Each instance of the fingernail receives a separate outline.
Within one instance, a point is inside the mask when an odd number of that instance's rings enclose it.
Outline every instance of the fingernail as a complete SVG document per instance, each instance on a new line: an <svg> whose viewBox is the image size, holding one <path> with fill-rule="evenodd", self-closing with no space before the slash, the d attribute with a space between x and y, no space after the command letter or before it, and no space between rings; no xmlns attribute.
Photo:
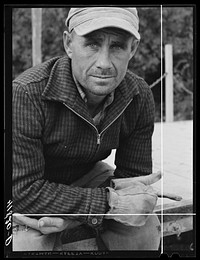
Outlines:
<svg viewBox="0 0 200 260"><path fill-rule="evenodd" d="M176 198L177 202L178 201L182 200L182 197L178 196Z"/></svg>
<svg viewBox="0 0 200 260"><path fill-rule="evenodd" d="M44 221L40 220L42 221L39 221L39 227L43 227L44 225Z"/></svg>

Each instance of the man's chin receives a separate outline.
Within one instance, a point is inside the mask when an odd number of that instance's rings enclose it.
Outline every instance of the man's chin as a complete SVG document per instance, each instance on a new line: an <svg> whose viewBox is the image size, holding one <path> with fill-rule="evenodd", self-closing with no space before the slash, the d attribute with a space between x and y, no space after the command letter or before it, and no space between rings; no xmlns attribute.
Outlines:
<svg viewBox="0 0 200 260"><path fill-rule="evenodd" d="M105 96L113 92L115 88L113 86L113 88L109 86L105 85L101 86L100 85L96 86L89 90L91 91L88 91L94 94L94 95L101 96Z"/></svg>

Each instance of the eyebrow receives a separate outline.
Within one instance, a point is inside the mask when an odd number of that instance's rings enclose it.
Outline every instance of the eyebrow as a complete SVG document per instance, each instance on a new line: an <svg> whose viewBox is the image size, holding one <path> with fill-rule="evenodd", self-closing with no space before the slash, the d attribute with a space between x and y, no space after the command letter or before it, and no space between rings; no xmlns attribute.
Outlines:
<svg viewBox="0 0 200 260"><path fill-rule="evenodd" d="M83 36L86 42L93 41L103 41L103 40L99 32L95 31L93 32L92 32L84 36ZM120 44L125 42L125 41L129 39L130 36L125 32L125 33L121 34L123 33L113 33L113 35L117 37L117 39L112 41L112 42L116 43L120 43Z"/></svg>
<svg viewBox="0 0 200 260"><path fill-rule="evenodd" d="M122 40L117 41L113 41L112 40L111 45L118 45L122 47L122 48L126 48L127 47L127 43L126 39L125 41L121 39Z"/></svg>
<svg viewBox="0 0 200 260"><path fill-rule="evenodd" d="M94 32L92 32L84 36L84 38L86 42L89 41L95 41L99 40L102 41L102 37L96 33Z"/></svg>
<svg viewBox="0 0 200 260"><path fill-rule="evenodd" d="M89 44L93 43L97 44L101 44L103 42L103 38L100 36L93 34L89 35L89 34L85 36L84 35L84 40L83 45L86 46ZM125 48L126 50L128 45L127 40L129 40L125 38L125 39L121 36L119 36L118 39L114 40L111 41L110 44L112 46L116 45L120 47L125 50Z"/></svg>

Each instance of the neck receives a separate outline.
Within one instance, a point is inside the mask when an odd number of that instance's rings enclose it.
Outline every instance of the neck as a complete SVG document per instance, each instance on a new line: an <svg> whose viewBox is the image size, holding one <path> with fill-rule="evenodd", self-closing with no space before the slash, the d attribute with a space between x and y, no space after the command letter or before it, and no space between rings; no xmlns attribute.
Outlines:
<svg viewBox="0 0 200 260"><path fill-rule="evenodd" d="M105 98L105 96L98 96L91 93L89 93L86 91L87 102L87 106L89 110L91 115L94 115L98 113Z"/></svg>
<svg viewBox="0 0 200 260"><path fill-rule="evenodd" d="M94 107L98 106L102 103L106 96L98 96L91 93L92 92L85 91L87 99L88 105L90 106L94 106Z"/></svg>
<svg viewBox="0 0 200 260"><path fill-rule="evenodd" d="M78 81L77 81L75 76L74 75L73 73L73 78L78 88L79 86L85 94L86 95L89 106L99 106L102 101L104 100L105 96L98 96L93 94L85 89L84 90Z"/></svg>
<svg viewBox="0 0 200 260"><path fill-rule="evenodd" d="M107 96L102 96L94 95L94 94L90 92L85 89L83 90L81 86L77 80L76 79L73 73L73 77L76 84L78 88L81 88L84 92L86 96L87 100L87 106L89 111L92 116L94 116L101 107L101 103L102 105L104 98Z"/></svg>

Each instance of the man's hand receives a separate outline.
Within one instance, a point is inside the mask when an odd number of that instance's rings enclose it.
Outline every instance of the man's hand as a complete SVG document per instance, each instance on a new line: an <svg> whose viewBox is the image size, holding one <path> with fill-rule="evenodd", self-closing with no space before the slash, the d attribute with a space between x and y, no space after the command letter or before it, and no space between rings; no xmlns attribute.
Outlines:
<svg viewBox="0 0 200 260"><path fill-rule="evenodd" d="M21 214L16 213L14 214L13 215L13 220L16 224L25 225L39 231L44 234L48 234L53 233L60 232L68 228L72 228L81 224L80 222L68 219L66 219L59 217L43 217L38 220L33 218L30 218L26 216Z"/></svg>
<svg viewBox="0 0 200 260"><path fill-rule="evenodd" d="M121 189L132 186L134 182L138 183L137 182L143 183L143 184L148 186L158 181L162 178L162 175L160 171L159 172L153 173L149 175L145 176L135 177L130 178L112 179L111 182L111 188L112 186L115 190L120 189ZM166 198L174 200L179 201L183 198L182 197L175 194L165 192L161 193L161 191L154 188L153 189L154 191L157 196L162 198Z"/></svg>
<svg viewBox="0 0 200 260"><path fill-rule="evenodd" d="M156 205L158 196L166 197L172 199L180 200L182 198L176 195L167 193L161 194L161 192L156 190L150 185L158 181L162 176L160 172L146 176L131 178L117 179L113 179L111 183L111 187L107 187L108 193L108 202L110 209L105 217L107 219L113 219L117 221L126 225L133 226L141 226L145 224L149 214L152 214L154 209Z"/></svg>
<svg viewBox="0 0 200 260"><path fill-rule="evenodd" d="M109 190L108 195L108 202L110 209L105 217L107 219L113 219L119 222L129 226L140 226L144 225L148 217L148 215L152 213L156 204L157 200L157 196L154 192L151 186L147 186L142 183L138 182L134 182L131 186L121 189L117 189L107 188Z"/></svg>

